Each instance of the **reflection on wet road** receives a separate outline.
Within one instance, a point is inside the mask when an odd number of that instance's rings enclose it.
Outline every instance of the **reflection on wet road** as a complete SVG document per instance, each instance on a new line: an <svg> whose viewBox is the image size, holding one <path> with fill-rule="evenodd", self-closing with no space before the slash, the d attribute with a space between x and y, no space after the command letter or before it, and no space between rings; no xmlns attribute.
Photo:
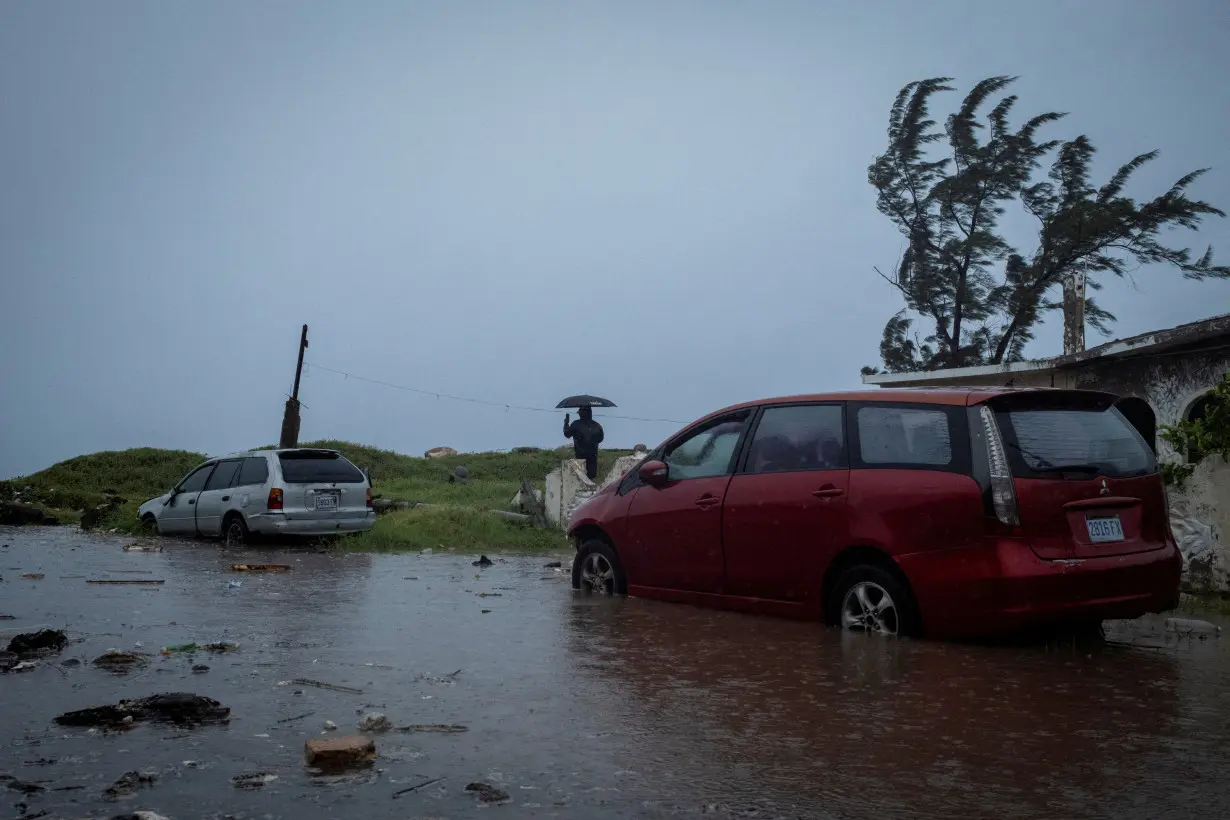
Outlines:
<svg viewBox="0 0 1230 820"><path fill-rule="evenodd" d="M33 794L0 788L13 813L106 817L143 808L172 817L474 816L487 811L537 817L993 817L998 818L1215 816L1230 798L1230 640L1157 641L1140 626L1112 630L1115 645L974 646L855 637L811 625L643 601L581 598L542 559L509 556L482 570L462 556L331 555L289 551L222 552L214 544L170 542L164 553L124 553L121 540L60 529L0 530L0 616L0 636L47 627L66 628L73 643L56 658L30 671L0 676L0 774L45 787ZM232 708L230 725L189 729L146 724L118 734L55 726L60 712L168 691L196 692ZM352 734L363 712L383 711L394 724L457 724L469 731L376 734L379 757L372 771L341 778L313 777L303 765L303 744L331 720ZM111 648L152 653L149 665L116 675L89 662ZM103 790L128 770L158 770L159 780L109 803ZM509 805L485 808L464 787L475 780L493 784L512 795ZM164 645L238 642L233 653L157 654ZM292 564L289 574L233 573L229 565L244 560ZM164 585L86 585L86 579L165 579ZM264 774L257 788L237 789L232 777ZM291 682L298 678L361 690L359 694ZM434 777L442 780L394 799L393 793Z"/></svg>

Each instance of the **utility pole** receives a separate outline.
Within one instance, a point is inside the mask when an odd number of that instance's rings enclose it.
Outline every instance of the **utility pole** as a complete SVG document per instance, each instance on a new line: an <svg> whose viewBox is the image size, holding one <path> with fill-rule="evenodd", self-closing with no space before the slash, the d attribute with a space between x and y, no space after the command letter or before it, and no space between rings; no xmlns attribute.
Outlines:
<svg viewBox="0 0 1230 820"><path fill-rule="evenodd" d="M1064 326L1063 333L1064 355L1070 355L1085 351L1085 306L1087 279L1086 267L1082 265L1080 269L1071 272L1063 280L1063 308Z"/></svg>
<svg viewBox="0 0 1230 820"><path fill-rule="evenodd" d="M308 324L303 324L302 329L292 395L286 402L280 436L279 447L284 449L297 447L300 424L300 403L298 397L305 350L308 346Z"/></svg>

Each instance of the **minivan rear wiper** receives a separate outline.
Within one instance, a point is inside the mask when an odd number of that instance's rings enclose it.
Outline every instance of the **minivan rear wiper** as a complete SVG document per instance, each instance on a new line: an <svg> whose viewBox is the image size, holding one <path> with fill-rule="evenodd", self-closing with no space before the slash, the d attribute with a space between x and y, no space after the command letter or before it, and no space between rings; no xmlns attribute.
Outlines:
<svg viewBox="0 0 1230 820"><path fill-rule="evenodd" d="M1067 464L1040 466L1030 468L1034 472L1057 473L1068 472L1091 473L1098 473L1104 471L1104 466L1095 464L1085 463L1076 463L1074 464Z"/></svg>

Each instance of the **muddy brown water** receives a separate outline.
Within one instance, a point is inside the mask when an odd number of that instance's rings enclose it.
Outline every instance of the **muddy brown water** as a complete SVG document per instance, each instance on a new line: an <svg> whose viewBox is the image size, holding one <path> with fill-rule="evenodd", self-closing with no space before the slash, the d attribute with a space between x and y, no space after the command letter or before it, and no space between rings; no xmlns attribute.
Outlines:
<svg viewBox="0 0 1230 820"><path fill-rule="evenodd" d="M480 571L463 555L334 555L284 549L225 553L209 542L168 542L165 553L124 553L125 540L66 529L0 529L0 599L0 636L47 626L68 629L71 645L34 670L0 676L0 774L45 787L34 795L0 787L0 798L13 816L106 817L141 809L176 818L466 817L491 812L520 817L1151 818L1217 815L1230 796L1230 638L1177 638L1163 634L1160 619L1112 626L1108 645L1072 641L988 646L885 640L796 623L644 601L585 598L539 557L505 556ZM196 692L232 707L230 724L189 729L151 724L110 734L56 726L58 713L166 691ZM394 724L453 724L468 732L376 734L379 758L371 771L341 777L316 777L303 764L303 744L331 720L347 733L372 709L386 713ZM123 676L88 663L111 648L153 653L150 664ZM133 769L160 773L158 781L111 802L104 789ZM164 645L238 642L233 653L156 654ZM464 787L475 780L497 786L512 797L505 805L484 806ZM288 574L234 573L229 565L243 561L291 564ZM149 577L165 585L87 585L87 579ZM307 679L362 690L362 695L286 682ZM231 778L253 774L264 786L238 790ZM440 780L394 799L393 793L435 778Z"/></svg>

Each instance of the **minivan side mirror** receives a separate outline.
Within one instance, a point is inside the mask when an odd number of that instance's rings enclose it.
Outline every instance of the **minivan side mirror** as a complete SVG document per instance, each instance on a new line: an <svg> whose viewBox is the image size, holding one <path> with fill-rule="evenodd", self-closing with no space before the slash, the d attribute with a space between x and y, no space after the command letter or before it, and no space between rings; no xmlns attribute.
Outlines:
<svg viewBox="0 0 1230 820"><path fill-rule="evenodd" d="M669 483L669 468L667 464L661 461L654 460L644 462L640 467L638 471L641 481L647 485L653 487L662 487Z"/></svg>

